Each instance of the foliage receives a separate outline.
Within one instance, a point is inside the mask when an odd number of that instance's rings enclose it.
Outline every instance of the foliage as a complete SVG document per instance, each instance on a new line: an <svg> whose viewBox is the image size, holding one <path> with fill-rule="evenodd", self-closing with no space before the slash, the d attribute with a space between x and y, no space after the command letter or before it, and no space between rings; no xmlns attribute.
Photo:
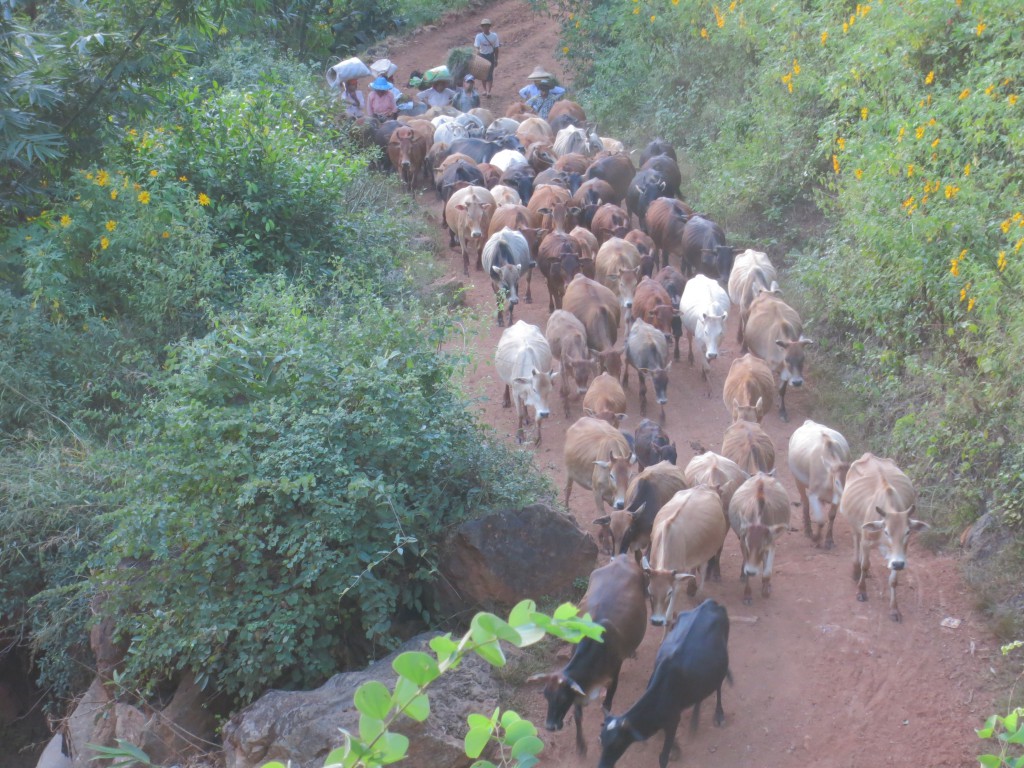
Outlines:
<svg viewBox="0 0 1024 768"><path fill-rule="evenodd" d="M413 304L387 308L367 292L340 308L318 314L314 300L277 280L253 291L241 313L218 317L208 337L176 346L167 365L173 374L159 382L132 438L132 464L110 523L114 529L97 561L93 584L112 595L103 608L118 619L120 633L131 640L125 679L139 689L188 667L196 671L200 682L247 701L270 685L309 686L374 645L391 645L394 616L431 619L435 549L450 528L481 507L524 502L535 485L524 454L511 452L495 436L482 433L450 381L458 362L437 350L450 321L430 316Z"/></svg>
<svg viewBox="0 0 1024 768"><path fill-rule="evenodd" d="M976 731L979 738L985 740L995 740L998 746L998 754L991 753L978 756L979 764L984 768L1024 768L1024 707L1010 708L1006 716L993 714L986 721L982 728ZM1023 641L1015 641L1002 647L1003 656L1024 647Z"/></svg>

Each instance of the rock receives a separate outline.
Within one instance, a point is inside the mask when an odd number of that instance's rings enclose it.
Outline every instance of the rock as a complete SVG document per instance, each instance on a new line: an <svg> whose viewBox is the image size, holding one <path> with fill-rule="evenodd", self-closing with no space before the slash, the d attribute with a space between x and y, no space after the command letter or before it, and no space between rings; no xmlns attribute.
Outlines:
<svg viewBox="0 0 1024 768"><path fill-rule="evenodd" d="M1008 536L1004 525L999 516L993 512L986 512L962 533L960 543L968 557L973 562L986 561L999 552L1013 538Z"/></svg>
<svg viewBox="0 0 1024 768"><path fill-rule="evenodd" d="M340 727L358 733L358 712L352 703L356 689L367 680L379 680L392 689L397 677L391 666L393 659L402 652L415 650L429 652L428 642L436 633L424 633L408 641L392 654L363 670L336 675L316 690L305 692L272 691L232 717L222 730L226 768L257 768L270 760L291 761L292 768L322 768L326 754L341 744ZM498 704L498 685L491 676L489 664L472 654L455 671L444 674L429 687L430 717L422 724L403 717L393 729L410 738L409 754L402 764L424 768L465 768L474 762L465 756L463 740L467 729L467 716L473 712L491 714Z"/></svg>
<svg viewBox="0 0 1024 768"><path fill-rule="evenodd" d="M545 505L539 504L519 509L502 510L462 524L439 558L439 567L443 577L439 582L439 597L443 610L452 613L468 610L510 608L523 599L538 599L544 596L560 596L569 592L576 578L586 579L595 566L597 547L592 538L580 529L573 517L553 511Z"/></svg>
<svg viewBox="0 0 1024 768"><path fill-rule="evenodd" d="M63 738L61 734L57 733L51 739L43 751L35 768L72 768L72 761L67 755L63 754L62 747Z"/></svg>
<svg viewBox="0 0 1024 768"><path fill-rule="evenodd" d="M462 307L466 305L466 287L463 281L454 277L448 277L430 284L423 289L423 299L431 300L441 307L450 308Z"/></svg>

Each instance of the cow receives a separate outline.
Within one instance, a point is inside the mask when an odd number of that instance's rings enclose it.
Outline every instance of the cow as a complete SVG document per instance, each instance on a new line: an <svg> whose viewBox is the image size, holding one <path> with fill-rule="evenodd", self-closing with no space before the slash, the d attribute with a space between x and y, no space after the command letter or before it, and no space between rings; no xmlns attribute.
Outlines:
<svg viewBox="0 0 1024 768"><path fill-rule="evenodd" d="M591 220L591 230L601 244L614 237L625 238L631 228L628 213L618 206L610 203L605 203L595 211Z"/></svg>
<svg viewBox="0 0 1024 768"><path fill-rule="evenodd" d="M478 163L476 166L483 176L483 184L486 188L491 189L499 184L504 174L501 168L491 163ZM523 166L519 165L514 167L518 168ZM504 150L502 151L513 152L510 150Z"/></svg>
<svg viewBox="0 0 1024 768"><path fill-rule="evenodd" d="M465 128L469 137L474 138L485 138L485 127L490 121L486 122L480 117L470 113L464 113L455 117L455 122Z"/></svg>
<svg viewBox="0 0 1024 768"><path fill-rule="evenodd" d="M609 370L610 360L609 352L614 349L617 338L621 313L618 301L614 293L599 283L582 275L577 275L566 288L563 300L563 308L575 315L583 324L587 331L588 347L596 353L605 370ZM619 352L614 352L614 356L618 358Z"/></svg>
<svg viewBox="0 0 1024 768"><path fill-rule="evenodd" d="M748 421L740 419L729 426L724 433L722 445L722 454L733 461L749 474L760 471L769 472L775 468L775 449L770 437L756 421Z"/></svg>
<svg viewBox="0 0 1024 768"><path fill-rule="evenodd" d="M585 155L577 152L573 152L560 156L553 167L556 170L574 174L584 174L591 163L591 159Z"/></svg>
<svg viewBox="0 0 1024 768"><path fill-rule="evenodd" d="M653 170L660 173L666 184L664 191L665 196L674 198L680 196L681 174L676 160L664 154L651 157L641 166L641 171L648 170Z"/></svg>
<svg viewBox="0 0 1024 768"><path fill-rule="evenodd" d="M625 235L624 239L631 243L637 248L641 261L641 275L649 277L653 276L656 260L656 248L652 239L645 233L638 229L636 230L631 230Z"/></svg>
<svg viewBox="0 0 1024 768"><path fill-rule="evenodd" d="M613 155L593 161L584 174L587 180L604 180L613 191L614 197L605 198L604 202L613 202L617 204L627 196L630 184L637 171L626 155Z"/></svg>
<svg viewBox="0 0 1024 768"><path fill-rule="evenodd" d="M614 237L603 242L598 251L595 263L595 279L604 286L615 292L628 319L633 303L633 296L639 277L639 254L634 246L621 238Z"/></svg>
<svg viewBox="0 0 1024 768"><path fill-rule="evenodd" d="M391 163L398 171L402 180L408 191L412 192L416 178L420 175L429 144L425 143L423 137L419 135L411 128L407 126L401 126L394 129L388 144L388 156Z"/></svg>
<svg viewBox="0 0 1024 768"><path fill-rule="evenodd" d="M520 122L514 133L517 138L524 146L528 146L536 142L545 142L549 144L553 143L555 135L547 121L542 118L536 116L532 116Z"/></svg>
<svg viewBox="0 0 1024 768"><path fill-rule="evenodd" d="M485 179L481 171L471 162L464 160L457 160L452 163L447 162L450 158L441 164L438 186L438 194L446 205L456 191L470 186L474 186L486 189Z"/></svg>
<svg viewBox="0 0 1024 768"><path fill-rule="evenodd" d="M596 272L596 268L594 264L600 246L595 236L587 229L580 226L575 226L568 234L580 243L581 260L590 260L590 266L595 268L595 273L587 276L594 280ZM584 274L588 274L586 269L580 269Z"/></svg>
<svg viewBox="0 0 1024 768"><path fill-rule="evenodd" d="M707 451L693 457L684 470L684 478L688 488L703 484L717 489L722 500L723 512L727 512L733 495L737 488L748 479L749 474L733 461L721 455ZM708 563L705 575L706 580L720 581L720 551Z"/></svg>
<svg viewBox="0 0 1024 768"><path fill-rule="evenodd" d="M374 120L369 120L365 126L366 136L365 138L368 143L383 150L384 156L383 162L390 164L390 159L388 155L388 146L392 135L395 129L402 126L404 124L396 120L389 120L381 122Z"/></svg>
<svg viewBox="0 0 1024 768"><path fill-rule="evenodd" d="M583 413L587 416L605 421L614 427L618 427L619 423L626 418L627 403L626 395L617 377L607 372L603 372L596 376L586 391L583 401Z"/></svg>
<svg viewBox="0 0 1024 768"><path fill-rule="evenodd" d="M734 360L726 377L723 389L723 400L727 410L731 415L733 422L740 419L761 422L765 413L771 409L775 391L772 371L764 361L749 353Z"/></svg>
<svg viewBox="0 0 1024 768"><path fill-rule="evenodd" d="M897 605L896 590L899 572L905 568L907 560L907 546L911 533L929 528L928 524L912 517L916 507L916 492L911 481L892 460L865 453L850 465L840 503L839 511L849 523L853 534L854 563L853 576L858 583L857 601L865 602L867 598L865 582L870 566L870 547L877 545L889 568L890 618L899 623L903 617Z"/></svg>
<svg viewBox="0 0 1024 768"><path fill-rule="evenodd" d="M522 234L506 227L489 238L484 246L481 256L484 271L490 276L493 289L497 298L497 323L500 328L503 324L503 307L507 307L508 325L512 325L514 308L519 302L518 286L520 278L525 272L528 282L527 297L529 301L532 270L536 263L531 260L528 243Z"/></svg>
<svg viewBox="0 0 1024 768"><path fill-rule="evenodd" d="M764 290L780 293L777 281L777 272L765 253L748 249L735 257L728 281L728 293L733 304L739 308L739 324L737 332L737 341L743 344L743 332L754 296ZM741 351L746 351L745 344Z"/></svg>
<svg viewBox="0 0 1024 768"><path fill-rule="evenodd" d="M535 175L534 182L534 187L537 188L546 185L556 186L568 191L571 196L582 182L582 177L578 174L571 173L551 167Z"/></svg>
<svg viewBox="0 0 1024 768"><path fill-rule="evenodd" d="M580 124L584 124L588 121L584 109L577 103L567 99L563 99L556 102L552 107L548 115L549 120L554 119L561 115L568 115Z"/></svg>
<svg viewBox="0 0 1024 768"><path fill-rule="evenodd" d="M518 192L523 203L528 203L532 195L535 173L531 167L514 167L502 174L499 183L506 185L514 189Z"/></svg>
<svg viewBox="0 0 1024 768"><path fill-rule="evenodd" d="M748 604L752 603L750 578L761 575L761 597L768 598L772 592L771 581L776 540L789 529L790 505L789 497L781 483L770 473L758 472L745 481L734 493L728 508L730 526L740 542L742 556L741 577L744 582L743 603Z"/></svg>
<svg viewBox="0 0 1024 768"><path fill-rule="evenodd" d="M440 196L440 174L437 169L440 164L448 157L448 144L441 142L435 142L429 149L424 158L423 169L424 175L431 179Z"/></svg>
<svg viewBox="0 0 1024 768"><path fill-rule="evenodd" d="M683 265L683 235L687 222L694 212L686 204L674 198L662 196L650 202L645 215L646 231L655 245L655 263L661 266L668 266L672 256L677 256Z"/></svg>
<svg viewBox="0 0 1024 768"><path fill-rule="evenodd" d="M678 158L675 150L669 142L659 138L650 141L641 154L639 162L641 167L649 160L658 155L666 155L672 159L678 161Z"/></svg>
<svg viewBox="0 0 1024 768"><path fill-rule="evenodd" d="M631 480L626 495L626 508L621 511L614 511L608 516L597 519L594 523L607 529L612 545L612 553L628 553L631 549L640 550L649 548L654 521L662 507L678 492L690 487L681 470L668 461L661 461L643 470Z"/></svg>
<svg viewBox="0 0 1024 768"><path fill-rule="evenodd" d="M527 207L532 213L541 216L539 226L549 230L554 230L553 215L558 205L562 204L567 215L563 223L563 231L567 231L574 226L573 214L569 209L573 208L571 201L572 195L567 189L555 185L545 184L536 184Z"/></svg>
<svg viewBox="0 0 1024 768"><path fill-rule="evenodd" d="M667 341L663 332L642 320L636 319L630 328L625 343L625 352L626 364L623 371L622 383L627 387L630 366L636 369L639 380L638 386L641 416L647 416L647 390L645 376L650 375L655 392L656 399L660 406L660 422L665 423L665 405L667 401L668 370L671 365Z"/></svg>
<svg viewBox="0 0 1024 768"><path fill-rule="evenodd" d="M520 125L519 122L513 119L503 117L491 121L486 128L484 138L489 141L496 141L508 135L515 135ZM520 138L521 143L528 144Z"/></svg>
<svg viewBox="0 0 1024 768"><path fill-rule="evenodd" d="M504 149L510 149L523 152L525 148L521 142L514 136L505 136L495 141L487 141L483 139L473 138L456 139L450 143L450 151L463 153L471 157L475 162L480 163L490 162L491 158L498 152Z"/></svg>
<svg viewBox="0 0 1024 768"><path fill-rule="evenodd" d="M692 366L694 362L693 341L696 337L701 355L701 365L702 377L707 386L707 396L711 398L710 367L711 361L717 358L720 344L724 335L728 309L730 305L728 294L716 281L703 275L696 275L687 281L680 303L683 324L687 331L688 345L688 361Z"/></svg>
<svg viewBox="0 0 1024 768"><path fill-rule="evenodd" d="M518 191L509 186L500 183L495 186L490 188L492 194L499 209L504 205L521 205L522 201Z"/></svg>
<svg viewBox="0 0 1024 768"><path fill-rule="evenodd" d="M456 140L469 138L469 131L467 127L457 123L454 118L446 118L439 122L436 126L434 134L435 140L449 144Z"/></svg>
<svg viewBox="0 0 1024 768"><path fill-rule="evenodd" d="M545 330L545 334L554 357L561 362L561 393L566 419L570 414L571 385L575 385L577 396L585 394L588 390L588 382L598 374L599 365L596 360L589 359L586 335L586 330L578 318L564 310L555 310L550 316Z"/></svg>
<svg viewBox="0 0 1024 768"><path fill-rule="evenodd" d="M667 185L665 180L661 173L653 169L646 169L638 172L633 178L626 196L627 211L630 217L636 215L642 230L646 232L646 213L651 202L666 193Z"/></svg>
<svg viewBox="0 0 1024 768"><path fill-rule="evenodd" d="M780 380L778 391L780 399L779 415L782 420L788 422L788 415L785 405L785 393L789 383L798 389L803 383L803 368L807 347L814 344L813 340L806 338L802 335L802 323L799 314L774 293L761 291L753 300L744 333L745 342L752 353L766 362Z"/></svg>
<svg viewBox="0 0 1024 768"><path fill-rule="evenodd" d="M565 505L568 509L573 482L592 490L598 518L603 516L605 502L620 510L625 507L625 496L634 459L632 452L625 438L618 429L599 419L583 416L567 429L565 436L564 452L567 480L565 491Z"/></svg>
<svg viewBox="0 0 1024 768"><path fill-rule="evenodd" d="M721 550L729 528L719 492L707 486L701 485L676 493L659 511L653 523L650 563L646 569L649 580L649 593L651 604L650 620L653 625L671 628L682 601L678 599L682 581L688 581L687 592L691 596L697 593L701 579L701 566L713 558Z"/></svg>
<svg viewBox="0 0 1024 768"><path fill-rule="evenodd" d="M516 150L504 149L494 154L488 162L499 170L498 176L499 180L503 173L513 167L531 166L525 155L525 154Z"/></svg>
<svg viewBox="0 0 1024 768"><path fill-rule="evenodd" d="M524 427L529 423L527 407L534 407L537 426L535 445L541 444L541 423L549 414L548 399L554 380L559 374L550 372L552 359L549 345L539 328L520 320L505 330L499 340L495 355L495 363L499 376L504 383L503 407L510 407L514 399L517 416L517 442L523 443Z"/></svg>
<svg viewBox="0 0 1024 768"><path fill-rule="evenodd" d="M613 155L623 155L628 157L624 143L620 140L609 137L601 136L600 138L604 149L595 156L595 159L599 158L606 153Z"/></svg>
<svg viewBox="0 0 1024 768"><path fill-rule="evenodd" d="M677 308L673 307L671 298L662 284L655 281L648 277L644 277L637 286L634 292L632 311L632 316L641 319L662 331L668 339L671 335L674 339L674 359L679 360L679 341L682 327Z"/></svg>
<svg viewBox="0 0 1024 768"><path fill-rule="evenodd" d="M676 734L682 711L692 705L691 734L698 727L701 702L713 693L718 694L713 722L720 727L725 721L721 695L722 682L727 678L731 681L728 653L729 620L726 609L710 598L694 609L681 614L677 623L667 635L658 650L653 673L644 693L630 709L618 717L607 712L600 735L602 751L598 768L613 768L631 744L648 739L659 731L664 731L664 743L659 756L659 768L667 768L670 754L676 743Z"/></svg>
<svg viewBox="0 0 1024 768"><path fill-rule="evenodd" d="M792 475L795 479L801 502L805 535L811 539L817 547L822 547L822 531L825 521L823 505L828 504L830 508L824 542L825 550L834 547L833 525L843 491L851 461L849 446L844 436L837 431L808 419L792 435L789 442L788 463ZM812 534L812 520L817 528Z"/></svg>
<svg viewBox="0 0 1024 768"><path fill-rule="evenodd" d="M567 127L585 127L585 121L580 121L568 114L561 114L552 119L549 113L549 124L553 132L557 135L558 132Z"/></svg>
<svg viewBox="0 0 1024 768"><path fill-rule="evenodd" d="M567 286L579 272L580 245L576 240L564 232L550 232L542 239L538 252L537 263L547 282L549 297L549 311L563 308L563 301Z"/></svg>
<svg viewBox="0 0 1024 768"><path fill-rule="evenodd" d="M619 199L609 183L601 179L590 179L582 183L573 195L573 204L581 209L580 223L588 227L592 226L593 216L601 205L607 202L618 205Z"/></svg>
<svg viewBox="0 0 1024 768"><path fill-rule="evenodd" d="M683 231L682 250L682 264L688 275L704 274L726 285L729 277L735 252L733 248L727 246L724 230L716 223L698 214L690 216Z"/></svg>
<svg viewBox="0 0 1024 768"><path fill-rule="evenodd" d="M586 129L573 126L567 126L558 132L553 143L553 149L556 156L561 157L568 154L581 154L589 158L604 148L599 137Z"/></svg>
<svg viewBox="0 0 1024 768"><path fill-rule="evenodd" d="M538 141L527 146L526 157L529 165L535 172L539 173L551 167L557 159L554 155L550 142Z"/></svg>
<svg viewBox="0 0 1024 768"><path fill-rule="evenodd" d="M470 186L455 191L449 199L445 207L445 222L459 243L464 263L464 274L469 275L470 252L476 253L477 269L482 269L480 254L489 225L490 218L496 208L493 198L488 190L479 186Z"/></svg>
<svg viewBox="0 0 1024 768"><path fill-rule="evenodd" d="M567 665L557 673L533 675L527 682L545 682L544 694L548 704L546 727L549 731L561 730L569 707L573 707L576 726L576 749L579 754L587 754L582 729L583 706L598 695L601 687L608 686L602 706L606 712L611 707L617 687L619 674L623 661L634 655L645 634L647 621L644 574L633 558L626 555L612 558L609 563L591 572L587 590L579 609L590 614L591 620L605 629L599 641L586 637L577 645Z"/></svg>
<svg viewBox="0 0 1024 768"><path fill-rule="evenodd" d="M634 452L637 456L638 466L641 471L648 467L663 461L667 461L674 466L678 457L675 443L671 441L660 424L644 418L636 428L634 436Z"/></svg>

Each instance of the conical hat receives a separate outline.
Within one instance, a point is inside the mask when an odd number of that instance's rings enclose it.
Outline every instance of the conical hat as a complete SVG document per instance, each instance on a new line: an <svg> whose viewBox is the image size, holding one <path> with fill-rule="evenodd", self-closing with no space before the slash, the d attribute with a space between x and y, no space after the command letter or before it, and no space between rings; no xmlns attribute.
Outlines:
<svg viewBox="0 0 1024 768"><path fill-rule="evenodd" d="M538 66L534 70L527 78L529 80L553 79L553 75L545 70L543 67Z"/></svg>

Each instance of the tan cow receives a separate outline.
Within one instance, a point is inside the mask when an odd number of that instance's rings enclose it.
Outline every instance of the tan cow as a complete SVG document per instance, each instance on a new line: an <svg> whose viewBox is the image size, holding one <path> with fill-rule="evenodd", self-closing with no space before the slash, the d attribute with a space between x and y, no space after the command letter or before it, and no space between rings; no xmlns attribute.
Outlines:
<svg viewBox="0 0 1024 768"><path fill-rule="evenodd" d="M587 258L592 259L596 258L600 245L593 233L581 226L576 226L569 232L570 236L577 240L580 244L581 248L581 259Z"/></svg>
<svg viewBox="0 0 1024 768"><path fill-rule="evenodd" d="M625 496L634 459L627 441L619 430L602 420L584 416L566 430L564 449L567 479L564 504L568 508L573 482L592 490L598 518L604 514L604 503L609 503L616 509L623 509L625 505Z"/></svg>
<svg viewBox="0 0 1024 768"><path fill-rule="evenodd" d="M762 597L767 598L771 593L771 577L773 568L776 540L789 528L790 506L789 497L781 483L770 473L758 472L741 485L733 495L728 508L728 514L730 525L740 542L743 560L741 574L744 584L743 603L750 604L752 600L750 578L760 575L762 579L761 590Z"/></svg>
<svg viewBox="0 0 1024 768"><path fill-rule="evenodd" d="M684 470L684 478L689 488L702 484L717 489L722 500L723 512L727 512L734 492L748 479L749 474L733 461L721 455L711 452L705 452L692 458ZM721 580L720 563L721 550L708 563L705 578L716 582Z"/></svg>
<svg viewBox="0 0 1024 768"><path fill-rule="evenodd" d="M482 269L481 256L482 247L485 241L491 217L497 207L488 189L477 186L471 186L456 191L449 200L445 208L445 222L458 239L464 263L464 274L469 275L470 252L474 254L478 269Z"/></svg>
<svg viewBox="0 0 1024 768"><path fill-rule="evenodd" d="M892 620L899 622L903 618L897 604L896 593L899 572L905 568L907 560L907 545L912 532L926 529L930 526L925 522L912 518L916 505L916 492L911 481L892 460L865 453L850 466L840 504L839 510L850 524L854 542L854 562L853 575L858 583L858 601L865 602L867 598L865 581L870 567L869 553L872 546L878 547L889 569L890 613Z"/></svg>
<svg viewBox="0 0 1024 768"><path fill-rule="evenodd" d="M749 474L753 474L759 471L770 472L775 467L775 450L771 439L758 423L740 419L733 423L726 431L723 437L722 454L733 461Z"/></svg>
<svg viewBox="0 0 1024 768"><path fill-rule="evenodd" d="M566 310L555 310L549 318L545 331L553 356L561 362L561 393L566 419L570 414L570 399L574 394L577 398L586 393L589 381L599 374L597 361L589 358L585 328L580 320ZM574 383L575 393L571 392L571 387Z"/></svg>
<svg viewBox="0 0 1024 768"><path fill-rule="evenodd" d="M771 409L774 399L774 378L771 370L763 360L749 353L739 358L735 359L731 365L723 387L723 400L734 421L742 420L762 422L764 414Z"/></svg>
<svg viewBox="0 0 1024 768"><path fill-rule="evenodd" d="M799 388L803 383L803 369L806 348L815 342L802 336L802 322L798 314L774 293L763 291L753 299L744 332L745 343L751 352L765 361L773 371L780 376L779 394L780 400L779 416L784 421L788 421L788 414L785 407L785 394L788 383Z"/></svg>
<svg viewBox="0 0 1024 768"><path fill-rule="evenodd" d="M521 205L521 199L518 191L504 184L499 184L491 188L491 192L499 209L505 205Z"/></svg>
<svg viewBox="0 0 1024 768"><path fill-rule="evenodd" d="M613 292L601 284L582 275L577 275L566 287L562 307L577 317L583 324L587 331L588 347L600 356L615 348L620 320L620 309L618 300Z"/></svg>
<svg viewBox="0 0 1024 768"><path fill-rule="evenodd" d="M583 411L584 415L605 421L615 428L626 416L627 402L624 390L616 377L606 371L595 377L586 392L583 401Z"/></svg>
<svg viewBox="0 0 1024 768"><path fill-rule="evenodd" d="M595 280L616 293L621 306L625 310L628 319L640 273L640 256L635 246L622 238L614 237L607 240L600 246L595 263Z"/></svg>
<svg viewBox="0 0 1024 768"><path fill-rule="evenodd" d="M849 446L844 436L837 431L811 420L807 420L792 435L789 443L788 464L797 485L801 501L805 533L818 547L822 546L822 529L825 523L824 504L830 505L824 545L827 550L833 547L833 525L843 491L851 460ZM818 527L812 534L812 521Z"/></svg>
<svg viewBox="0 0 1024 768"><path fill-rule="evenodd" d="M651 624L670 629L682 607L682 601L678 599L680 582L688 580L687 593L692 596L703 582L700 568L721 550L729 528L718 491L702 485L675 494L659 511L653 526L650 564L646 570L650 580Z"/></svg>
<svg viewBox="0 0 1024 768"><path fill-rule="evenodd" d="M407 126L396 127L390 138L387 151L389 159L398 172L408 191L412 192L415 181L422 169L425 157L431 144L426 142L423 137L412 128Z"/></svg>
<svg viewBox="0 0 1024 768"><path fill-rule="evenodd" d="M609 541L611 554L625 553L631 550L644 550L650 546L653 525L659 511L678 492L690 487L682 470L668 461L662 461L643 470L630 481L626 496L626 509L614 510L608 515L594 520L594 524L601 527L599 541Z"/></svg>
<svg viewBox="0 0 1024 768"><path fill-rule="evenodd" d="M758 293L766 289L779 294L776 270L765 253L748 249L735 257L728 281L728 293L733 304L739 308L739 323L737 333L737 341L743 343L744 329L752 302ZM747 351L744 343L742 351Z"/></svg>
<svg viewBox="0 0 1024 768"><path fill-rule="evenodd" d="M514 133L524 147L527 147L537 142L553 143L555 134L546 120L537 116L532 116L522 121Z"/></svg>
<svg viewBox="0 0 1024 768"><path fill-rule="evenodd" d="M503 332L495 352L495 363L499 376L504 383L503 407L510 407L514 400L517 416L517 442L523 442L524 428L529 422L527 407L534 407L537 426L536 446L541 443L541 422L550 414L547 402L554 380L559 374L550 372L552 359L549 345L538 327L519 320Z"/></svg>

